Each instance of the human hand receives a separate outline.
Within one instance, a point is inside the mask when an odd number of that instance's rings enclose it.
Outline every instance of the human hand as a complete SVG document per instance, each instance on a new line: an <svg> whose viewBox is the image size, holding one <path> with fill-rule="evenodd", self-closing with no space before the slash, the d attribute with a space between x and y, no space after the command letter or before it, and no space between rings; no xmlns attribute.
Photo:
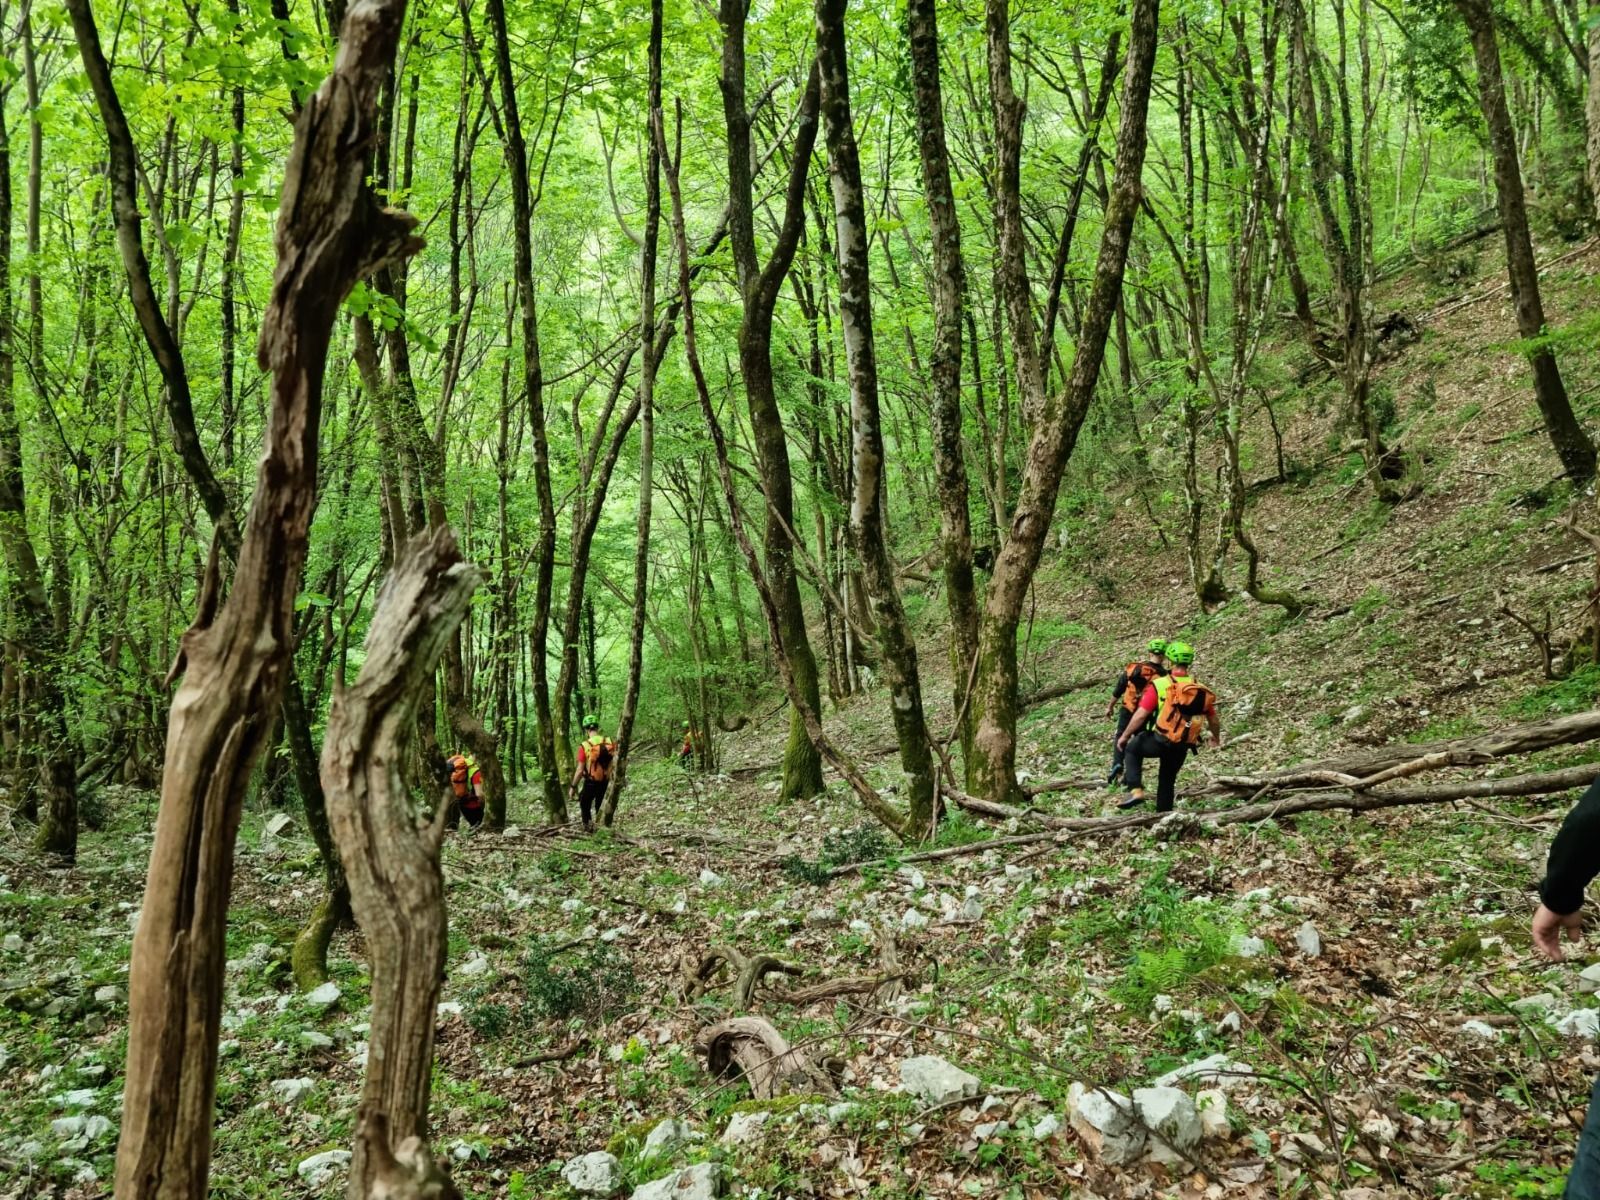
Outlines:
<svg viewBox="0 0 1600 1200"><path fill-rule="evenodd" d="M1563 961L1564 953L1561 943L1561 930L1566 929L1568 940L1576 943L1582 940L1582 928L1581 911L1568 914L1557 914L1541 903L1534 916L1531 931L1534 945L1545 957L1553 961Z"/></svg>

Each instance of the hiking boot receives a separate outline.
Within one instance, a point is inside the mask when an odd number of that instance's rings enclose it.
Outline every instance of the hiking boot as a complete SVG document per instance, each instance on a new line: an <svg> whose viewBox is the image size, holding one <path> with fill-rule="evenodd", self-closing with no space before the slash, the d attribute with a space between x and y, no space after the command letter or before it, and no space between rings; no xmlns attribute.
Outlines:
<svg viewBox="0 0 1600 1200"><path fill-rule="evenodd" d="M1106 787L1109 789L1115 788L1116 784L1123 772L1123 768L1122 764L1117 764L1111 768L1107 776L1106 783Z"/></svg>
<svg viewBox="0 0 1600 1200"><path fill-rule="evenodd" d="M1116 807L1120 810L1130 810L1138 807L1142 805L1145 799L1143 793L1131 793L1126 797L1117 803Z"/></svg>

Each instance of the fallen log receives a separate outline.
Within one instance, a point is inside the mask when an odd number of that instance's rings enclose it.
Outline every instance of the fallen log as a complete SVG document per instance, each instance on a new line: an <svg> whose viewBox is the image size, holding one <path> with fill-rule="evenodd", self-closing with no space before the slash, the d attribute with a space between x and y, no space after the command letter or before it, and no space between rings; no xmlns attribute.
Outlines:
<svg viewBox="0 0 1600 1200"><path fill-rule="evenodd" d="M1434 755L1449 754L1479 756L1478 762L1600 739L1600 710L1589 711L1532 722L1482 734L1425 743L1395 743L1322 759L1281 770L1253 775L1216 777L1208 788L1192 794L1213 794L1226 791L1256 792L1265 787L1278 785L1293 786L1288 781L1320 771L1333 772L1359 780Z"/></svg>
<svg viewBox="0 0 1600 1200"><path fill-rule="evenodd" d="M1019 709L1026 710L1079 691L1107 686L1112 676L1104 673L1063 684L1054 685L1039 689L1019 699Z"/></svg>
<svg viewBox="0 0 1600 1200"><path fill-rule="evenodd" d="M758 1017L745 1016L732 1018L702 1029L696 1037L696 1049L705 1060L708 1073L718 1080L744 1076L755 1099L772 1099L785 1094L836 1096L838 1090L828 1073L789 1044L782 1034L766 1020Z"/></svg>
<svg viewBox="0 0 1600 1200"><path fill-rule="evenodd" d="M1365 812L1384 808L1488 798L1550 794L1586 787L1600 777L1600 761L1552 771L1385 791L1361 791L1322 788L1261 803L1252 803L1229 809L1180 810L1198 822L1225 825L1247 823L1305 812L1338 810ZM1108 832L1153 826L1171 814L1148 812L1125 816L1066 818L978 799L947 788L944 795L957 806L984 816L1033 821L1057 831Z"/></svg>

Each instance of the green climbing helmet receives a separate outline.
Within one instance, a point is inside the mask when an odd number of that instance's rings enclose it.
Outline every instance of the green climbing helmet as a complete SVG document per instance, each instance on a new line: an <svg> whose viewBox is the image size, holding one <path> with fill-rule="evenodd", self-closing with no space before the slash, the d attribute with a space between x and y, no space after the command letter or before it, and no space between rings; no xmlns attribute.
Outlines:
<svg viewBox="0 0 1600 1200"><path fill-rule="evenodd" d="M1168 644L1164 639L1154 638L1149 641L1146 648L1148 653L1160 655L1167 651Z"/></svg>
<svg viewBox="0 0 1600 1200"><path fill-rule="evenodd" d="M687 720L682 723L682 727L686 730L691 729L691 723Z"/></svg>
<svg viewBox="0 0 1600 1200"><path fill-rule="evenodd" d="M582 723L585 729L599 729L599 718L593 714L589 714L584 716Z"/></svg>
<svg viewBox="0 0 1600 1200"><path fill-rule="evenodd" d="M1193 647L1183 641L1173 641L1166 644L1165 654L1174 665L1184 666L1191 665L1194 661L1195 653Z"/></svg>

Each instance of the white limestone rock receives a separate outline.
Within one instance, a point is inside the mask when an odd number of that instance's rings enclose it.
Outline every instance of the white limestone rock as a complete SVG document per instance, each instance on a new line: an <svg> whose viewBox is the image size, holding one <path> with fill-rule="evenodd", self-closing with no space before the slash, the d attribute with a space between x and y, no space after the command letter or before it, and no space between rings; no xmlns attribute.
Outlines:
<svg viewBox="0 0 1600 1200"><path fill-rule="evenodd" d="M708 1162L686 1168L640 1186L633 1191L629 1200L714 1200L721 1194L722 1178L720 1163Z"/></svg>
<svg viewBox="0 0 1600 1200"><path fill-rule="evenodd" d="M1139 1115L1150 1132L1148 1136L1148 1159L1170 1167L1188 1163L1185 1153L1201 1140L1203 1129L1196 1106L1186 1092L1174 1087L1152 1087L1133 1090L1133 1102Z"/></svg>
<svg viewBox="0 0 1600 1200"><path fill-rule="evenodd" d="M981 1080L938 1056L922 1055L902 1060L899 1067L902 1089L931 1107L976 1097L981 1089Z"/></svg>
<svg viewBox="0 0 1600 1200"><path fill-rule="evenodd" d="M598 1196L610 1196L622 1186L623 1173L620 1161L612 1154L601 1150L573 1158L566 1162L561 1171L562 1178L572 1189L580 1194Z"/></svg>
<svg viewBox="0 0 1600 1200"><path fill-rule="evenodd" d="M760 1130L772 1118L772 1113L767 1111L734 1112L719 1140L726 1145L743 1145L757 1140L761 1135Z"/></svg>
<svg viewBox="0 0 1600 1200"><path fill-rule="evenodd" d="M679 1118L668 1118L655 1126L646 1137L641 1154L642 1158L648 1159L659 1156L669 1155L690 1141L693 1133L688 1123Z"/></svg>
<svg viewBox="0 0 1600 1200"><path fill-rule="evenodd" d="M1133 1100L1110 1089L1092 1088L1074 1081L1069 1090L1069 1119L1072 1127L1095 1157L1108 1165L1121 1165L1136 1161L1144 1154L1147 1143L1146 1133L1135 1113Z"/></svg>

